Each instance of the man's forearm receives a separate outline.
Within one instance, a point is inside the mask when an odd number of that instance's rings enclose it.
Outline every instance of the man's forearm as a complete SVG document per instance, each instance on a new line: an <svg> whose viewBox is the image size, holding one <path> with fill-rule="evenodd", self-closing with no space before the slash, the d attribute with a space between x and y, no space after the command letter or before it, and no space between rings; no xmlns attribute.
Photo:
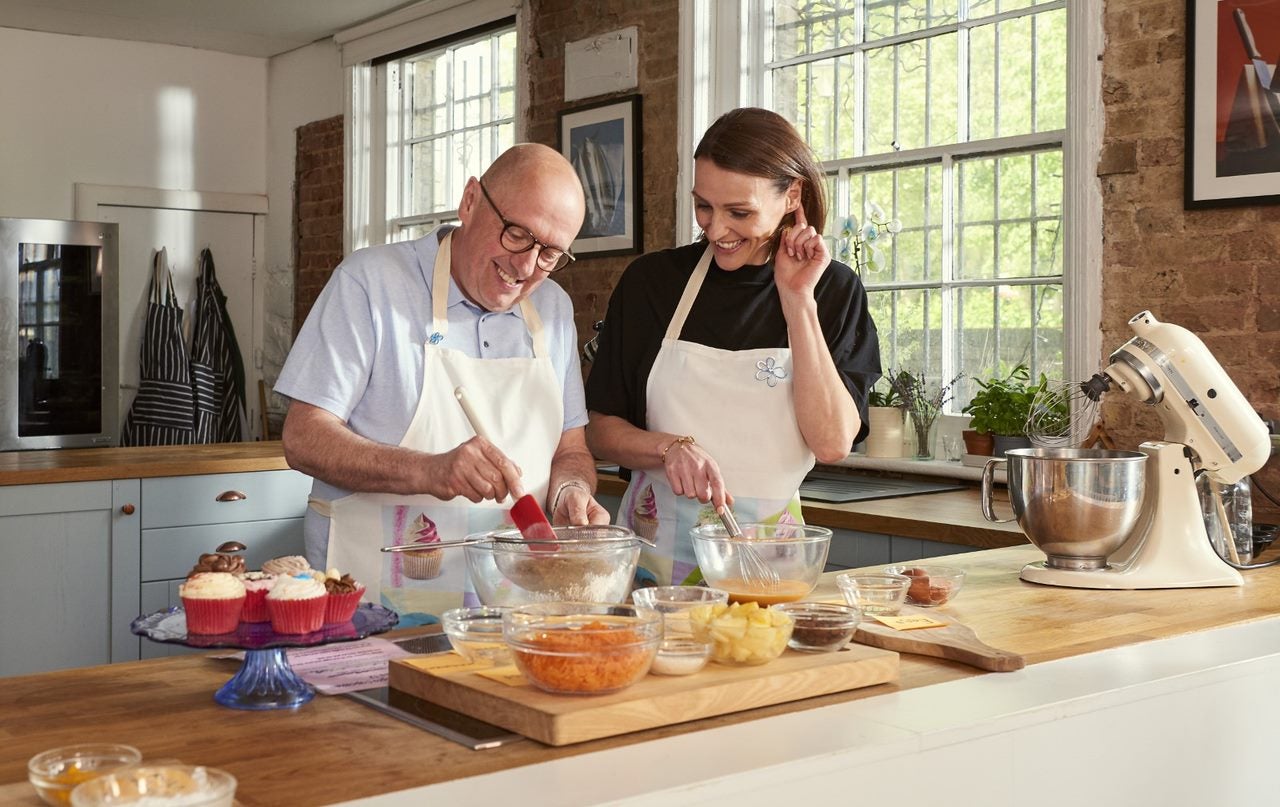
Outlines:
<svg viewBox="0 0 1280 807"><path fill-rule="evenodd" d="M282 437L286 459L291 467L334 486L355 492L381 492L416 495L423 491L422 477L425 472L422 453L408 449L379 443L357 435L331 413L307 404L293 402L286 417Z"/></svg>

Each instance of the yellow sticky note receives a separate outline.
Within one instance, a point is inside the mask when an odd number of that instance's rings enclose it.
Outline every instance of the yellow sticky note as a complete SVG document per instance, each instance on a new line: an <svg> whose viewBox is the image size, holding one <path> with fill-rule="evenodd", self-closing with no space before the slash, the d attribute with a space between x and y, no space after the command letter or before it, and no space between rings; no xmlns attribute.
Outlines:
<svg viewBox="0 0 1280 807"><path fill-rule="evenodd" d="M477 671L477 674L508 686L527 686L528 682L515 665L506 665Z"/></svg>
<svg viewBox="0 0 1280 807"><path fill-rule="evenodd" d="M924 615L909 615L905 616L873 616L875 620L895 630L911 630L941 627L949 624Z"/></svg>
<svg viewBox="0 0 1280 807"><path fill-rule="evenodd" d="M492 665L486 661L477 663L468 661L454 652L405 659L404 663L436 675L461 673L477 671L487 669Z"/></svg>

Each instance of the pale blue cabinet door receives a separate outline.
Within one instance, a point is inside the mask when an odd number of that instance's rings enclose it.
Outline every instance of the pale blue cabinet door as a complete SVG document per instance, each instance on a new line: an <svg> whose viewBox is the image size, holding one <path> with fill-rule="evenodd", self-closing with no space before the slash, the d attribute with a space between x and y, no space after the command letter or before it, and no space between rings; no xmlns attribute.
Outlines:
<svg viewBox="0 0 1280 807"><path fill-rule="evenodd" d="M130 642L126 621L123 634L114 608L129 608L136 615L138 602L138 546L137 515L126 516L114 506L113 481L0 487L0 550L4 559L5 583L0 588L0 677L107 663L115 657L128 657ZM113 587L113 575L120 571L127 589L120 592ZM126 484L118 493L126 497L130 491Z"/></svg>

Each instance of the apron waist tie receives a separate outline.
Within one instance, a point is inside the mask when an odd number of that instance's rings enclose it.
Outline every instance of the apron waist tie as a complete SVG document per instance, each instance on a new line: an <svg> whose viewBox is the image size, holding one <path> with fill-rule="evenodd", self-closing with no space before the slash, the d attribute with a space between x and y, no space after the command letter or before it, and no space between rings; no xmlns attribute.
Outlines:
<svg viewBox="0 0 1280 807"><path fill-rule="evenodd" d="M332 501L313 497L308 497L307 503L309 508L318 514L326 518L332 518Z"/></svg>

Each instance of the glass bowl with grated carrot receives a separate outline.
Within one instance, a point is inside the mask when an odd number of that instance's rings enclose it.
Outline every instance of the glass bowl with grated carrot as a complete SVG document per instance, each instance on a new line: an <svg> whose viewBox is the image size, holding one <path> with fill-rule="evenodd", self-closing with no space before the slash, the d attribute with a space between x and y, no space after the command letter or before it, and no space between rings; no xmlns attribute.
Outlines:
<svg viewBox="0 0 1280 807"><path fill-rule="evenodd" d="M504 616L504 638L511 649L516 666L533 685L545 691L558 694L602 694L621 690L641 679L647 674L663 635L662 617L658 612L626 605L559 602L532 604L511 609Z"/></svg>

